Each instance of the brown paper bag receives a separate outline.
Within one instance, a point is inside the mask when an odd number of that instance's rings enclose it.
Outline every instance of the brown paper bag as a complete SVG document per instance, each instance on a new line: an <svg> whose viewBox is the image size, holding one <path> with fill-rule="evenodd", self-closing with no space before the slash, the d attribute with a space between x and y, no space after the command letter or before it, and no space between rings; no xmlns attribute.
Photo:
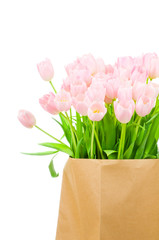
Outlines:
<svg viewBox="0 0 159 240"><path fill-rule="evenodd" d="M64 167L62 188L57 231L56 240L159 240L159 159L145 160L104 160L82 159L69 159Z"/></svg>

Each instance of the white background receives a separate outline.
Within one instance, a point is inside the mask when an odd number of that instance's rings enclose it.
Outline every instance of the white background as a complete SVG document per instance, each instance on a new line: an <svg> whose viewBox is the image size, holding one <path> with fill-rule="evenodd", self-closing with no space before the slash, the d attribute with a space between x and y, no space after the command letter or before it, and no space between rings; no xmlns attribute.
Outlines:
<svg viewBox="0 0 159 240"><path fill-rule="evenodd" d="M38 74L36 64L45 57L49 57L52 61L55 71L54 83L57 89L59 89L63 78L66 74L64 68L66 64L72 62L76 57L87 53L91 53L96 57L103 57L106 63L113 63L118 56L130 55L135 56L148 52L157 52L159 55L159 13L158 0L145 1L135 0L95 0L78 0L36 0L1 0L0 5L0 150L0 239L5 240L9 240L13 239L20 240L48 240L55 239L57 221L62 177L62 172L64 165L67 160L67 155L63 154L59 154L55 160L55 168L60 173L60 177L52 180L48 168L51 156L42 157L26 156L20 154L21 151L29 152L44 151L43 147L38 146L37 143L51 140L36 129L29 130L23 127L17 120L17 113L19 109L23 108L31 111L36 117L38 125L58 137L62 136L60 130L51 118L51 116L42 110L37 101L42 95L51 91L50 85L42 80Z"/></svg>

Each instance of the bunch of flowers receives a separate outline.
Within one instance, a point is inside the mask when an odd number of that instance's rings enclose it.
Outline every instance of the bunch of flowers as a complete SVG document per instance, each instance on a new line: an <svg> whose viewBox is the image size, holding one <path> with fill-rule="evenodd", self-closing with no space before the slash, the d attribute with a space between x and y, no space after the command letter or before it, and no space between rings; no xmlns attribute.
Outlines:
<svg viewBox="0 0 159 240"><path fill-rule="evenodd" d="M24 110L19 110L18 118L25 127L30 128L34 126L52 138L55 141L40 144L54 150L31 155L43 155L54 154L60 151L67 153L70 157L75 158L108 159L135 159L158 158L158 150L157 143L159 136L159 84L152 81L159 76L159 57L154 53L149 53L138 57L119 57L114 65L106 65L101 58L96 59L90 54L84 55L65 67L67 75L63 82L61 89L57 92L52 82L54 70L49 58L37 65L38 70L42 79L50 83L53 91L40 98L39 102L43 109L52 115L58 115L60 118L53 118L62 129L64 133L63 137L67 138L68 144L46 132L36 125L36 120L32 113Z"/></svg>

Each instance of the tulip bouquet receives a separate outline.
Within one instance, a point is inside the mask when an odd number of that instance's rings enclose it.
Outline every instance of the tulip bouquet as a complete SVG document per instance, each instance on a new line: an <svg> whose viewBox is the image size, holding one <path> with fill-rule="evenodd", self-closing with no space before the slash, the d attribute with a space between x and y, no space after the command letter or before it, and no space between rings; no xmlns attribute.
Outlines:
<svg viewBox="0 0 159 240"><path fill-rule="evenodd" d="M39 101L43 109L52 115L53 120L62 128L64 134L62 138L58 139L37 126L35 118L30 112L23 110L19 110L18 118L25 127L31 128L34 126L50 137L54 141L39 144L52 150L39 153L28 153L31 155L51 155L61 151L67 153L70 157L75 158L104 159L135 159L158 158L159 156L157 144L159 136L159 84L153 81L159 76L159 57L154 53L149 53L138 57L126 57L118 58L114 65L106 65L101 58L96 59L90 54L82 56L72 63L66 66L66 71L67 75L63 82L61 89L57 92L52 81L54 74L53 66L48 58L37 65L38 70L42 79L49 82L53 91L43 96ZM50 169L53 176L57 176L54 170L53 163L51 160ZM67 140L68 144L66 144L63 138ZM59 115L55 119L53 115Z"/></svg>

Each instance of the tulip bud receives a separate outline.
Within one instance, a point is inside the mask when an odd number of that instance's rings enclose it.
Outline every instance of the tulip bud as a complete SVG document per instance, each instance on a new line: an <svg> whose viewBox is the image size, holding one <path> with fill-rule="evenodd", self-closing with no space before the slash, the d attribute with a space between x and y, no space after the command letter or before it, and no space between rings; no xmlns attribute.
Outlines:
<svg viewBox="0 0 159 240"><path fill-rule="evenodd" d="M114 109L116 117L118 120L119 121L122 123L128 123L130 121L132 116L134 112L135 105L133 100L129 101L128 101L124 103L125 102L114 102Z"/></svg>
<svg viewBox="0 0 159 240"><path fill-rule="evenodd" d="M54 71L51 61L49 59L45 59L47 60L40 62L41 63L37 64L37 68L40 75L43 80L47 81L51 81L54 75Z"/></svg>
<svg viewBox="0 0 159 240"><path fill-rule="evenodd" d="M59 113L59 112L56 107L54 99L55 99L55 95L51 92L51 93L44 95L41 99L40 97L39 102L43 109L51 114L55 115Z"/></svg>
<svg viewBox="0 0 159 240"><path fill-rule="evenodd" d="M31 128L36 125L36 120L33 114L28 111L24 110L20 110L18 114L18 120L20 121L22 125L28 128Z"/></svg>
<svg viewBox="0 0 159 240"><path fill-rule="evenodd" d="M103 102L93 102L92 104L88 109L88 116L90 120L95 121L101 121L99 120L103 119L104 115L106 114L107 110L105 107Z"/></svg>
<svg viewBox="0 0 159 240"><path fill-rule="evenodd" d="M136 103L136 111L139 116L143 117L149 114L154 106L155 102L155 100L153 98L149 97L143 95L143 96L140 97Z"/></svg>

